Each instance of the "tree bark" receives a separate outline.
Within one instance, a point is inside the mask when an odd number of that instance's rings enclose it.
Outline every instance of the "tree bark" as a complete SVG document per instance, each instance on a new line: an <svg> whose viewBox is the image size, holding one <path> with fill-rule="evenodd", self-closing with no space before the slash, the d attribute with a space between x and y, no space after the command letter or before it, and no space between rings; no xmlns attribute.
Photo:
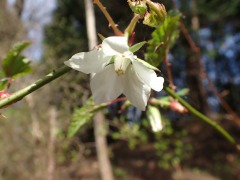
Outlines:
<svg viewBox="0 0 240 180"><path fill-rule="evenodd" d="M55 164L55 157L54 153L55 149L56 133L56 126L57 116L57 112L56 108L52 106L49 110L49 131L48 148L48 158L47 175L47 180L54 180Z"/></svg>

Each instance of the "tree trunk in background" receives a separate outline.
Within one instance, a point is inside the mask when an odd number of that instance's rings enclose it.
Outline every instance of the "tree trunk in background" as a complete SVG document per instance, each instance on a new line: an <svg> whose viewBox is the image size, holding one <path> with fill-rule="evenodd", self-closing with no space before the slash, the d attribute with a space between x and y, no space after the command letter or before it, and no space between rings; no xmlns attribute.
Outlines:
<svg viewBox="0 0 240 180"><path fill-rule="evenodd" d="M101 178L103 180L114 180L113 176L112 169L108 153L108 152L105 129L105 118L102 112L100 111L101 112L97 112L93 119L94 119L94 125L95 137L96 147L98 162ZM95 46L97 45L97 36L95 21L94 8L92 2L92 0L85 0L86 17L87 29L88 39L88 43L89 49L91 49Z"/></svg>
<svg viewBox="0 0 240 180"><path fill-rule="evenodd" d="M102 180L111 180L115 179L113 177L112 169L108 153L108 149L106 139L105 117L101 111L99 113L98 111L94 117L94 125L95 137L97 153L98 158L98 162Z"/></svg>
<svg viewBox="0 0 240 180"><path fill-rule="evenodd" d="M47 174L47 180L54 180L55 164L55 155L54 150L55 150L56 132L56 128L57 116L57 112L56 108L52 106L49 110L49 131L48 148L48 157Z"/></svg>
<svg viewBox="0 0 240 180"><path fill-rule="evenodd" d="M31 120L32 126L32 130L31 128L32 133L33 147L33 158L32 156L33 161L34 171L32 172L33 178L34 176L37 180L38 179L42 178L43 173L45 169L40 168L45 162L42 157L43 152L42 151L42 147L44 140L44 133L40 127L41 120L40 119L36 110L38 109L38 106L36 104L36 98L33 97L35 97L34 94L30 94L24 98L28 106L30 115L29 119Z"/></svg>
<svg viewBox="0 0 240 180"><path fill-rule="evenodd" d="M19 17L21 17L23 10L24 4L24 0L16 0L15 5L14 5L16 13L18 16Z"/></svg>
<svg viewBox="0 0 240 180"><path fill-rule="evenodd" d="M24 28L22 25L21 18L17 12L16 10L18 9L10 7L8 9L7 4L7 0L0 0L0 48L0 59L2 59L6 54L9 50L12 45L22 38L23 34L25 34ZM19 0L17 0L18 3ZM23 3L22 6L23 8Z"/></svg>

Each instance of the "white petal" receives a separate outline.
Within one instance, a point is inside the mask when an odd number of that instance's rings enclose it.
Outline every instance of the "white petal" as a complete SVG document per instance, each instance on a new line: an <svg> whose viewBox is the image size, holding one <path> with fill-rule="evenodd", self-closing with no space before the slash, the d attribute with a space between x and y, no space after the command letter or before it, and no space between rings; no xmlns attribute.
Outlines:
<svg viewBox="0 0 240 180"><path fill-rule="evenodd" d="M117 76L117 74L115 73L113 65L112 64L105 67L104 70L96 74L95 75L92 79L90 84L93 95L94 102L97 104L99 104L111 101L117 98L123 91L122 78L121 76Z"/></svg>
<svg viewBox="0 0 240 180"><path fill-rule="evenodd" d="M102 45L103 52L107 55L114 56L112 55L122 54L127 51L129 50L128 41L127 43L127 38L123 36L112 36L110 37L109 37L103 40Z"/></svg>
<svg viewBox="0 0 240 180"><path fill-rule="evenodd" d="M74 69L82 72L87 74L92 73L96 73L102 70L106 65L110 61L111 57L107 56L104 55L102 51L102 50L95 49L89 52L84 52L78 53L72 56L69 60L64 62L65 64L66 65Z"/></svg>
<svg viewBox="0 0 240 180"><path fill-rule="evenodd" d="M135 61L132 61L133 65L134 68L139 77L143 82L154 90L157 91L161 91L163 88L164 78L160 77L157 77L156 73L151 69L148 68L141 63L142 62L137 61L133 60Z"/></svg>
<svg viewBox="0 0 240 180"><path fill-rule="evenodd" d="M131 103L131 104L135 106L143 111L147 108L146 107L150 94L151 89L142 82L137 75L132 66L129 66L124 76L124 88L123 93Z"/></svg>

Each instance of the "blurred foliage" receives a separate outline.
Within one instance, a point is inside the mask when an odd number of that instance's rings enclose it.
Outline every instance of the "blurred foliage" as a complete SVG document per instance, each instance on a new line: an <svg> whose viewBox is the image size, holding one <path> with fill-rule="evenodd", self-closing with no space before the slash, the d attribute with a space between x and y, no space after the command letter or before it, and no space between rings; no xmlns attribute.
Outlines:
<svg viewBox="0 0 240 180"><path fill-rule="evenodd" d="M132 149L136 148L136 146L140 144L147 143L148 138L145 130L141 128L141 125L136 123L127 123L124 117L120 118L122 119L115 119L114 121L110 122L110 125L117 128L119 130L117 131L110 131L112 138L116 140L123 140L128 142L128 145L130 149Z"/></svg>
<svg viewBox="0 0 240 180"><path fill-rule="evenodd" d="M188 144L187 139L188 138L187 131L185 130L176 131L169 120L163 119L164 125L164 130L155 134L155 139L154 146L156 150L156 153L159 158L159 162L158 164L161 168L168 169L173 167L177 167L184 161L188 160L191 156L192 152L192 148L191 144Z"/></svg>
<svg viewBox="0 0 240 180"><path fill-rule="evenodd" d="M148 145L152 144L155 150L155 152L158 158L158 164L161 168L168 169L174 168L180 165L184 161L190 158L192 152L192 148L191 144L188 144L188 135L186 130L176 130L173 126L169 119L162 117L162 121L164 128L160 131L155 133L151 132L151 126L149 120L145 119L142 119L141 123L137 124L138 123L126 123L123 117L120 121L120 119L115 119L114 121L110 121L110 126L114 127L118 129L118 131L110 131L111 135L113 139L118 140L127 141L130 149L136 149L144 145Z"/></svg>
<svg viewBox="0 0 240 180"><path fill-rule="evenodd" d="M4 73L6 77L14 78L20 76L25 75L29 73L31 73L30 60L29 60L24 56L20 54L31 44L28 42L20 42L22 43L15 44L12 50L9 51L6 58L3 59L2 64L3 73Z"/></svg>
<svg viewBox="0 0 240 180"><path fill-rule="evenodd" d="M154 30L152 34L152 38L148 42L147 53L145 53L145 57L146 61L148 61L154 66L158 67L168 53L170 49L175 43L175 42L179 35L179 29L178 27L181 14L177 11L170 11L167 16L163 23L163 25L159 26Z"/></svg>
<svg viewBox="0 0 240 180"><path fill-rule="evenodd" d="M198 12L200 16L208 16L208 21L221 21L223 18L236 17L237 14L239 14L240 2L240 1L236 0L233 0L228 2L221 0L222 1L217 0L213 0L209 1L205 0L200 0L202 1L197 2ZM214 8L214 12L213 10Z"/></svg>

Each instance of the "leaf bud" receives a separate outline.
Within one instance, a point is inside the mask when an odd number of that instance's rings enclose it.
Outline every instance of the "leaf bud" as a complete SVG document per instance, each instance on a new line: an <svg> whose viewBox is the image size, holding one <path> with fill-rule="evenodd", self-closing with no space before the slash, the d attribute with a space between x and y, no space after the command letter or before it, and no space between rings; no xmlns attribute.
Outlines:
<svg viewBox="0 0 240 180"><path fill-rule="evenodd" d="M146 10L147 12L147 8L146 1L144 0L128 0L129 5L132 11L137 14L141 15L145 14Z"/></svg>
<svg viewBox="0 0 240 180"><path fill-rule="evenodd" d="M162 24L164 21L167 15L167 13L164 5L163 4L155 3L152 2L149 6L150 10L150 12L147 12L145 15L143 23L147 25L152 27L156 27Z"/></svg>

